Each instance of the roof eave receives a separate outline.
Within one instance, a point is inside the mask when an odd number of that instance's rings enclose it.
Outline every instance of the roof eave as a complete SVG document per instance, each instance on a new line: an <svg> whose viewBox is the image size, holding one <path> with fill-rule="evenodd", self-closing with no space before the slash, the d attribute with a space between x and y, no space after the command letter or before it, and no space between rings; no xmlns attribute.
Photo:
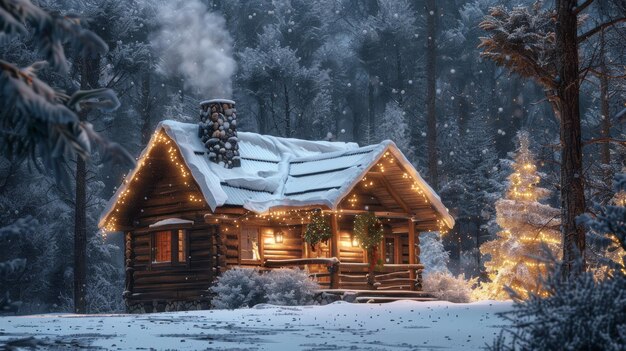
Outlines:
<svg viewBox="0 0 626 351"><path fill-rule="evenodd" d="M453 228L455 224L454 218L449 214L448 210L442 202L440 198L436 193L426 182L420 175L410 162L398 148L394 142L389 140L385 140L381 142L382 147L370 164L363 168L362 172L347 186L339 189L340 195L333 200L331 208L334 212L337 210L340 203L354 188L359 182L369 172L373 166L377 164L386 152L391 152L413 178L417 181L419 186L423 189L427 198L430 203L449 229Z"/></svg>

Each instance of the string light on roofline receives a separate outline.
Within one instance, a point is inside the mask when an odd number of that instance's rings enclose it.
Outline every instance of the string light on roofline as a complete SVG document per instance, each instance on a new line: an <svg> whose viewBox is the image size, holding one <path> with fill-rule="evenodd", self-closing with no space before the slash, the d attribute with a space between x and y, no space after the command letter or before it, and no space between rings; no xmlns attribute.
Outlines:
<svg viewBox="0 0 626 351"><path fill-rule="evenodd" d="M305 223L305 220L310 221L312 210L292 210L270 211L266 214L255 214L252 212L241 217L240 221L249 220L250 215L270 221L286 221L289 216L295 214L300 218L301 225ZM172 140L160 130L147 148L146 157L139 161L137 172L133 175L132 179L124 179L124 184L127 185L131 182L136 182L140 179L142 167L149 158L153 148L162 144L167 146L172 144ZM169 161L179 169L180 174L184 180L184 185L189 186L187 179L190 175L175 146L170 146L167 150ZM109 219L104 227L105 231L115 231L117 223L117 216L114 214L120 212L118 206L126 203L127 198L130 193L130 187L119 195L115 205L115 212ZM429 201L425 193L417 181L413 181L410 188L417 193L424 201L427 205ZM443 234L447 233L449 229L443 220L437 218L437 230ZM383 155L383 160L387 160L388 164L395 164L395 159L388 150ZM374 186L374 181L365 176L361 181L366 189ZM355 193L347 200L351 207L357 207L358 198ZM191 203L202 203L204 200L192 194L188 197ZM384 173L385 167L382 161L376 164L382 174ZM341 217L343 209L335 211L323 211L326 213L333 213ZM403 172L402 179L410 179L410 175L406 172Z"/></svg>

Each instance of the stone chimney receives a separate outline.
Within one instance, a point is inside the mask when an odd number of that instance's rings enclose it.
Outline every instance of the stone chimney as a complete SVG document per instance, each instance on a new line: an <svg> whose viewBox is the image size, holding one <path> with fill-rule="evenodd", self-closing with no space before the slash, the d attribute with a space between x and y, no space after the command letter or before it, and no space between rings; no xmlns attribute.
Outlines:
<svg viewBox="0 0 626 351"><path fill-rule="evenodd" d="M237 123L236 117L235 102L230 100L222 99L214 99L212 100L204 101L200 103L201 112L200 110L199 136L207 149L209 159L214 162L227 168L240 167L240 160L236 127Z"/></svg>

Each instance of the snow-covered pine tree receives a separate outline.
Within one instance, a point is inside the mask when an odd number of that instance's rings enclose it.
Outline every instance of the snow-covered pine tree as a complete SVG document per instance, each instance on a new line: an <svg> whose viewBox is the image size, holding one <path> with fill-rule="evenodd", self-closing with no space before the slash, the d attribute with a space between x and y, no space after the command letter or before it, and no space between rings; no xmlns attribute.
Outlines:
<svg viewBox="0 0 626 351"><path fill-rule="evenodd" d="M579 275L564 279L564 262L553 261L548 275L543 281L548 294L533 294L527 299L515 302L511 311L503 314L512 323L494 342L489 349L494 351L529 350L623 350L626 343L626 336L623 331L626 326L626 270L617 269L597 280L594 272L586 271ZM626 208L618 196L615 205L603 206L597 204L594 215L586 214L578 218L579 222L587 225L590 230L587 237L605 238L607 242L614 243L626 251ZM626 192L626 174L617 174L614 180L615 193ZM531 315L532 322L528 323Z"/></svg>
<svg viewBox="0 0 626 351"><path fill-rule="evenodd" d="M420 260L424 267L424 277L433 273L439 273L450 274L447 265L449 261L449 252L445 250L444 246L441 240L439 233L435 232L425 232L420 234Z"/></svg>
<svg viewBox="0 0 626 351"><path fill-rule="evenodd" d="M79 115L93 109L109 112L115 110L120 104L115 93L109 89L78 90L70 96L50 86L37 75L48 65L62 76L66 76L70 67L64 49L66 42L74 45L74 51L82 56L102 55L108 52L108 46L99 36L81 26L76 16L44 11L29 0L0 2L0 20L1 26L0 33L3 37L28 36L32 31L32 42L46 61L38 61L24 68L3 60L7 51L3 50L0 60L0 110L11 112L0 115L0 123L4 131L0 139L0 148L3 154L37 162L39 156L45 165L43 169L50 173L69 190L70 175L64 165L76 155L84 159L88 158L96 145L109 160L113 159L134 165L134 158L122 148L96 132L91 124L80 120Z"/></svg>
<svg viewBox="0 0 626 351"><path fill-rule="evenodd" d="M623 225L626 223L626 173L626 169L622 169L622 173L615 176L614 185L614 195L609 205L602 206L597 202L595 207L596 217L587 214L580 219L590 227L587 240L590 248L594 248L590 251L587 269L592 272L597 279L603 279L608 276L616 274L615 270L620 270L622 275L626 275L626 226Z"/></svg>
<svg viewBox="0 0 626 351"><path fill-rule="evenodd" d="M481 243L495 236L495 231L490 231L495 213L494 202L500 198L505 189L503 182L507 176L503 174L495 145L494 133L485 132L491 129L483 115L473 112L462 131L460 121L450 121L443 123L441 130L440 146L441 154L446 156L440 168L441 172L447 176L442 178L440 194L456 215L459 230L451 232L447 239L448 243L460 244L459 253L453 257L458 258L460 271L468 275L478 276L483 271L478 248ZM454 272L456 262L450 267Z"/></svg>
<svg viewBox="0 0 626 351"><path fill-rule="evenodd" d="M397 101L389 101L386 105L381 121L379 133L376 137L381 140L387 139L392 140L405 155L411 160L413 152L406 118L406 114Z"/></svg>
<svg viewBox="0 0 626 351"><path fill-rule="evenodd" d="M14 300L20 296L19 291L15 291L15 282L20 280L26 269L27 260L21 257L15 258L3 254L0 263L0 314L11 312L16 313L22 302ZM0 244L4 247L8 246L19 239L19 235L27 235L32 227L38 224L34 218L29 216L18 220L8 225L0 228Z"/></svg>
<svg viewBox="0 0 626 351"><path fill-rule="evenodd" d="M509 177L509 187L506 197L496 202L497 223L502 228L495 239L482 245L480 249L482 254L490 256L490 260L484 263L491 282L483 284L482 289L485 298L496 299L506 299L510 297L504 287L509 287L521 296L527 296L527 292L541 293L542 289L539 277L547 272L545 264L541 259L542 246L546 246L556 258L562 245L559 230L559 210L538 202L550 193L547 189L539 187L540 174L537 170L533 154L529 147L530 140L527 132L518 132L518 149L512 167L514 171Z"/></svg>

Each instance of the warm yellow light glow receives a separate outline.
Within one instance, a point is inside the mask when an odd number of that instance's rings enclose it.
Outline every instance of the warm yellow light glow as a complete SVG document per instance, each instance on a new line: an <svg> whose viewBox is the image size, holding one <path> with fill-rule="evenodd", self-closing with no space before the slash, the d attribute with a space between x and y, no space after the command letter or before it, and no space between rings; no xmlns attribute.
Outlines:
<svg viewBox="0 0 626 351"><path fill-rule="evenodd" d="M283 243L283 234L282 230L279 230L274 232L274 241L276 244L280 244Z"/></svg>
<svg viewBox="0 0 626 351"><path fill-rule="evenodd" d="M354 247L359 247L359 243L358 239L354 236L352 236L351 241L351 246Z"/></svg>

